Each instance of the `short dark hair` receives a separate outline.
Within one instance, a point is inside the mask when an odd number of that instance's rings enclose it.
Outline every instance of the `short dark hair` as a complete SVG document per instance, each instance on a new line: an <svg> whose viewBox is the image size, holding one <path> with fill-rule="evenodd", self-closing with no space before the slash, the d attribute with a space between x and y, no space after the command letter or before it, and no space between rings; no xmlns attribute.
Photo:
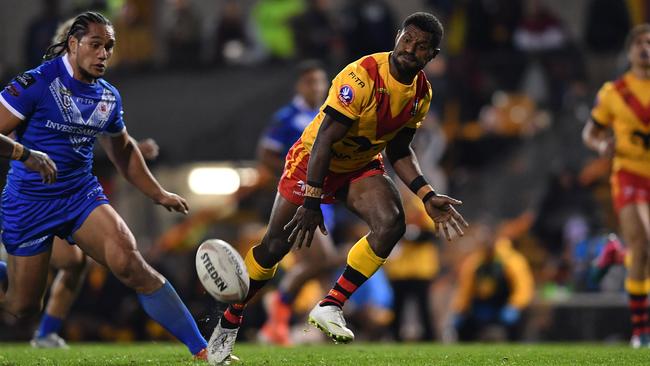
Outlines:
<svg viewBox="0 0 650 366"><path fill-rule="evenodd" d="M642 34L649 33L650 33L650 24L648 23L642 23L632 28L628 34L625 41L625 50L628 51L632 45L632 44L636 38Z"/></svg>
<svg viewBox="0 0 650 366"><path fill-rule="evenodd" d="M89 24L93 23L112 26L112 23L103 15L97 12L89 11L82 13L75 17L65 35L61 39L57 39L58 43L55 43L48 47L42 59L46 61L62 55L67 50L68 46L67 44L70 37L73 36L79 40L80 40L89 32Z"/></svg>
<svg viewBox="0 0 650 366"><path fill-rule="evenodd" d="M298 78L299 78L308 73L317 70L321 70L325 71L324 64L320 60L314 59L308 59L301 61L297 64L296 69L297 74Z"/></svg>
<svg viewBox="0 0 650 366"><path fill-rule="evenodd" d="M430 13L422 12L417 12L410 15L403 21L402 25L402 29L405 29L408 25L413 25L426 32L432 34L432 45L437 48L439 46L444 34L444 30L442 25L436 16Z"/></svg>

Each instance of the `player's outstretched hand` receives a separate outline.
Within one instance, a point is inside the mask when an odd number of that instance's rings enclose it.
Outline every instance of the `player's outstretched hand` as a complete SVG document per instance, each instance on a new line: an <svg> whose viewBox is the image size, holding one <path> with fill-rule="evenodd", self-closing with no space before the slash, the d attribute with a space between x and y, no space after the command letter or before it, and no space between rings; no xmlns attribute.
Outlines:
<svg viewBox="0 0 650 366"><path fill-rule="evenodd" d="M50 159L48 155L42 152L35 150L30 150L28 159L23 162L27 169L38 172L40 175L44 184L51 184L55 182L57 177L57 168L55 163Z"/></svg>
<svg viewBox="0 0 650 366"><path fill-rule="evenodd" d="M187 215L189 210L189 206L184 198L174 193L163 191L163 192L160 198L156 199L156 203L161 205L165 207L169 212L173 211L180 212Z"/></svg>
<svg viewBox="0 0 650 366"><path fill-rule="evenodd" d="M452 239L449 230L450 225L460 237L464 235L462 227L468 227L468 224L460 213L455 209L454 205L461 205L462 202L453 198L443 195L436 195L426 201L425 206L426 211L435 223L439 235L443 232L448 241Z"/></svg>
<svg viewBox="0 0 650 366"><path fill-rule="evenodd" d="M320 208L318 210L310 209L300 206L292 219L284 228L284 230L291 230L291 233L288 239L289 243L299 249L304 245L310 248L316 228L320 228L321 232L325 235L327 235L327 231L325 227L323 217Z"/></svg>

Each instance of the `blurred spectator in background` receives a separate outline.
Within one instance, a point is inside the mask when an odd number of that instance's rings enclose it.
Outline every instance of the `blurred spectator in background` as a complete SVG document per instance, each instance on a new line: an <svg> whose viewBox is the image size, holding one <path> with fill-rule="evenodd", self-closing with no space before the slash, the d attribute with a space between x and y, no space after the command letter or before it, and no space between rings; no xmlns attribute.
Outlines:
<svg viewBox="0 0 650 366"><path fill-rule="evenodd" d="M25 42L25 59L27 68L32 68L41 64L46 50L50 45L51 40L55 33L60 21L60 7L59 0L43 0L42 3L41 13L31 21L28 27Z"/></svg>
<svg viewBox="0 0 650 366"><path fill-rule="evenodd" d="M120 42L116 44L114 53L111 62L112 65L118 66L123 69L141 69L151 65L153 61L154 51L153 18L155 13L153 0L125 0L114 24L116 34L125 36L120 38Z"/></svg>
<svg viewBox="0 0 650 366"><path fill-rule="evenodd" d="M227 63L238 64L246 61L245 57L247 49L251 46L251 41L248 36L246 29L246 23L244 14L238 0L226 0L222 6L215 31L215 60L218 64Z"/></svg>
<svg viewBox="0 0 650 366"><path fill-rule="evenodd" d="M330 0L308 0L308 6L305 12L297 16L291 20L296 48L296 57L303 59L317 59L326 62L331 61L340 57L336 57L342 53L342 41L334 24L330 17L331 7Z"/></svg>
<svg viewBox="0 0 650 366"><path fill-rule="evenodd" d="M394 293L394 304L393 309L395 317L392 323L393 338L398 341L407 340L430 341L434 339L433 320L431 315L432 307L430 299L430 286L439 269L438 256L438 249L435 242L435 225L426 212L420 200L415 196L409 195L405 186L401 184L401 194L402 194L407 227L403 238L393 250L386 264L385 269ZM405 305L410 301L414 301L417 309L417 314L407 312L408 307ZM419 327L421 330L420 334L412 332Z"/></svg>
<svg viewBox="0 0 650 366"><path fill-rule="evenodd" d="M342 14L344 23L346 48L349 61L355 60L365 55L392 50L397 32L398 28L393 11L386 1L382 0L357 0L352 2Z"/></svg>
<svg viewBox="0 0 650 366"><path fill-rule="evenodd" d="M539 63L544 72L545 85L535 85L528 88L528 94L536 98L538 103L546 101L553 110L558 110L562 105L565 93L570 90L579 91L584 94L585 86L578 87L572 83L578 82L582 84L586 81L585 67L582 56L570 38L565 26L557 15L550 10L543 0L528 0L525 7L524 16L517 26L514 33L514 43L516 50L524 53L528 58L528 72ZM545 90L545 93L540 93L539 90Z"/></svg>
<svg viewBox="0 0 650 366"><path fill-rule="evenodd" d="M189 68L197 65L200 61L201 41L201 20L192 7L191 0L168 0L172 8L171 18L167 26L166 37L166 41L168 56L168 63L171 68Z"/></svg>
<svg viewBox="0 0 650 366"><path fill-rule="evenodd" d="M587 4L586 15L584 26L584 41L586 48L590 53L589 72L591 79L591 85L596 88L606 80L616 77L622 70L616 67L618 58L627 33L631 27L630 14L626 5L629 1L589 0Z"/></svg>
<svg viewBox="0 0 650 366"><path fill-rule="evenodd" d="M460 341L471 341L501 338L491 331L501 328L505 331L508 340L519 340L519 329L522 318L522 312L530 305L534 291L534 284L533 277L526 259L512 247L509 240L496 237L494 226L486 222L477 223L476 234L477 250L471 254L463 261L459 274L458 289L453 306L455 314L453 318L453 324L456 330Z"/></svg>
<svg viewBox="0 0 650 366"><path fill-rule="evenodd" d="M293 17L303 12L305 8L304 0L260 0L252 7L251 16L257 32L257 38L266 51L268 57L272 60L285 60L293 57L295 52L294 35L290 22Z"/></svg>
<svg viewBox="0 0 650 366"><path fill-rule="evenodd" d="M570 250L568 240L571 236L566 234L571 230L566 226L572 223L569 219L578 217L582 218L587 226L585 230L589 231L593 228L600 226L599 210L591 191L581 184L574 169L567 167L563 167L549 178L547 189L542 198L532 230L541 241L542 246L548 251L551 256L557 259L566 254L566 249Z"/></svg>
<svg viewBox="0 0 650 366"><path fill-rule="evenodd" d="M479 62L486 78L483 82L483 86L491 90L499 89L512 90L516 89L525 66L523 55L514 48L513 39L515 30L522 18L522 2L518 0L470 0L467 6L466 14L467 18L466 41L467 51L475 58L473 62Z"/></svg>

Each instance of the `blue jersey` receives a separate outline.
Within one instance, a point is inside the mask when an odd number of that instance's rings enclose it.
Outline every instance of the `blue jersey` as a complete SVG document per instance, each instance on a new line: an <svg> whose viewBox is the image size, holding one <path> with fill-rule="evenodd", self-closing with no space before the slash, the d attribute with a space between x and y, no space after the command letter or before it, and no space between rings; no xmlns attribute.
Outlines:
<svg viewBox="0 0 650 366"><path fill-rule="evenodd" d="M121 133L124 128L122 104L120 96L116 89L101 78L91 85L74 79L71 65L65 55L47 62L36 68L26 72L12 80L0 94L0 102L13 114L23 121L16 130L16 140L25 146L48 154L57 166L58 173L56 183L48 185L43 184L39 174L26 169L22 162L12 160L7 179L6 191L15 196L32 199L47 199L70 195L96 179L92 174L93 147L97 135L104 132L111 135Z"/></svg>
<svg viewBox="0 0 650 366"><path fill-rule="evenodd" d="M261 140L261 145L266 148L277 152L284 157L288 152L291 147L300 137L306 126L315 118L319 111L319 108L313 109L308 106L302 97L296 96L291 103L277 111L274 115L270 125Z"/></svg>

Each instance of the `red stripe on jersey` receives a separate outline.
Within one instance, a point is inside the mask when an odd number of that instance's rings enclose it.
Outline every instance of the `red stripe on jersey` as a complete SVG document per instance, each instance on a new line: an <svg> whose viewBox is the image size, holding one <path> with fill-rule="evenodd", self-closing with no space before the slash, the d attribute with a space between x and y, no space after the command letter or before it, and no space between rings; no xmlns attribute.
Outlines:
<svg viewBox="0 0 650 366"><path fill-rule="evenodd" d="M423 98L426 91L426 77L423 71L420 71L417 76L416 96L407 102L407 104L397 116L393 117L390 108L390 95L386 87L385 81L379 74L379 68L377 62L372 56L368 56L361 62L361 66L368 72L370 78L374 80L375 99L377 104L377 117L376 138L379 138L398 129L408 122L415 114L420 106L419 104Z"/></svg>
<svg viewBox="0 0 650 366"><path fill-rule="evenodd" d="M630 108L639 120L645 125L650 124L650 106L644 107L637 97L632 93L624 79L625 78L620 78L613 84L625 102Z"/></svg>

